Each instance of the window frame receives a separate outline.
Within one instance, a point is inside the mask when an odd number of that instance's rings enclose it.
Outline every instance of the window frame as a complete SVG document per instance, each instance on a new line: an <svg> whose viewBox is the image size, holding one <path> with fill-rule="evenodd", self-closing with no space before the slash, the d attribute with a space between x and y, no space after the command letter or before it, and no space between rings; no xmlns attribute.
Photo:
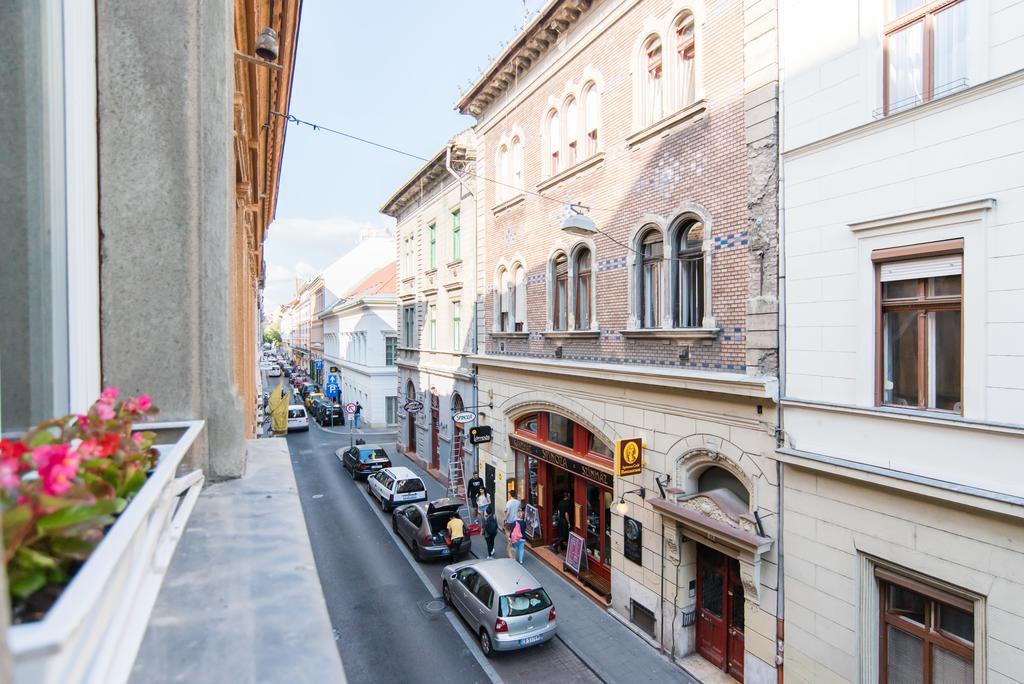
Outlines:
<svg viewBox="0 0 1024 684"><path fill-rule="evenodd" d="M676 102L675 104L677 111L697 102L697 79L696 38L697 26L695 13L690 10L684 10L676 16L672 26L675 43L675 69L677 73L674 76ZM684 100L683 93L682 75L683 71L682 66L687 58L686 53L689 53L690 69L689 98ZM691 29L689 38L681 39L682 33L688 19Z"/></svg>
<svg viewBox="0 0 1024 684"><path fill-rule="evenodd" d="M557 109L552 108L547 115L548 143L548 176L556 176L561 170L560 147L561 149L560 130L561 120Z"/></svg>
<svg viewBox="0 0 1024 684"><path fill-rule="evenodd" d="M551 259L551 271L553 290L550 329L556 331L565 331L569 329L569 304L570 296L569 259L567 254L563 251L558 251Z"/></svg>
<svg viewBox="0 0 1024 684"><path fill-rule="evenodd" d="M396 366L398 341L398 337L389 335L385 337L385 366Z"/></svg>
<svg viewBox="0 0 1024 684"><path fill-rule="evenodd" d="M455 352L462 352L461 315L461 300L456 299L451 301L452 321L452 350Z"/></svg>
<svg viewBox="0 0 1024 684"><path fill-rule="evenodd" d="M589 81L584 87L581 94L583 118L584 158L588 158L594 155L599 151L600 141L600 95L595 82ZM591 111L591 98L593 98L593 111Z"/></svg>
<svg viewBox="0 0 1024 684"><path fill-rule="evenodd" d="M934 31L935 15L967 0L926 0L922 5L897 17L888 17L888 0L886 4L886 22L883 28L883 57L882 61L883 101L883 115L887 116L893 113L890 97L890 41L892 36L918 22L922 22L922 62L921 102L911 105L897 106L897 112L935 100L934 65L935 36Z"/></svg>
<svg viewBox="0 0 1024 684"><path fill-rule="evenodd" d="M964 259L964 239L958 238L941 241L874 250L871 254L874 271L875 293L875 405L882 408L923 411L940 414L964 415L964 374L965 320L964 297L966 275L962 268L960 295L929 297L920 289L928 279L915 279L918 283L918 297L886 302L883 298L883 284L881 278L882 264L933 257L957 255ZM928 407L928 354L927 315L918 317L918 355L917 364L918 404L914 406L901 406L884 402L885 379L884 346L884 314L888 311L918 311L925 314L930 311L960 311L960 411Z"/></svg>
<svg viewBox="0 0 1024 684"><path fill-rule="evenodd" d="M428 324L430 351L437 351L437 306L435 302L428 305Z"/></svg>
<svg viewBox="0 0 1024 684"><path fill-rule="evenodd" d="M700 219L688 215L678 222L672 234L672 243L670 252L672 275L670 282L671 296L670 301L673 329L701 328L706 314L706 261L708 256L703 247L704 236L697 245L691 244L689 236L692 229L699 224L706 237L707 225ZM684 278L687 274L696 281L697 287L686 289L693 299L694 319L690 325L684 325L684 299L688 301L684 296Z"/></svg>
<svg viewBox="0 0 1024 684"><path fill-rule="evenodd" d="M580 161L579 150L579 122L580 110L576 98L571 95L565 99L562 109L565 113L563 124L565 131L564 135L565 157L565 167L570 168Z"/></svg>
<svg viewBox="0 0 1024 684"><path fill-rule="evenodd" d="M574 267L572 277L573 293L572 297L575 304L573 320L573 326L575 330L582 331L590 330L594 317L594 310L593 271L594 263L593 252L588 245L582 245L574 251L572 258L572 263ZM582 309L581 304L585 299L581 295L583 283L586 283L586 301L587 319L584 324L580 313ZM585 270L581 269L582 259L585 255L588 259L589 264Z"/></svg>
<svg viewBox="0 0 1024 684"><path fill-rule="evenodd" d="M638 321L640 329L662 329L663 275L665 258L664 249L664 234L660 228L654 227L649 227L640 233L637 243L639 247L637 276L638 296ZM647 244L661 244L660 257L648 257L645 248ZM648 301L653 299L653 320L648 324L646 314ZM650 280L651 288L645 287L648 280L646 276L648 264L652 265L653 276ZM653 235L657 236L657 240L648 240Z"/></svg>
<svg viewBox="0 0 1024 684"><path fill-rule="evenodd" d="M451 212L452 220L452 261L461 261L461 209L455 209Z"/></svg>
<svg viewBox="0 0 1024 684"><path fill-rule="evenodd" d="M665 118L665 95L664 91L665 73L664 42L659 34L653 32L644 40L641 55L642 80L643 86L642 109L642 127L650 126ZM652 68L653 54L655 50L655 45L660 53L657 64L656 69ZM659 111L655 111L655 104L654 95L656 91L658 95L657 100ZM657 77L652 76L656 70Z"/></svg>
<svg viewBox="0 0 1024 684"><path fill-rule="evenodd" d="M429 269L434 270L437 266L437 233L436 222L433 222L428 225L429 249Z"/></svg>

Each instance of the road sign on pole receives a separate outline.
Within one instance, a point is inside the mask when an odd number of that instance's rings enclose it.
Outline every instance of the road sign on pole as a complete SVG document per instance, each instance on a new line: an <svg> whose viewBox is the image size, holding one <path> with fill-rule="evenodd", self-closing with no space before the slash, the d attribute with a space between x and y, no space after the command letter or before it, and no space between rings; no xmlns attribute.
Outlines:
<svg viewBox="0 0 1024 684"><path fill-rule="evenodd" d="M356 404L351 402L345 404L344 408L346 412L351 415L355 413L356 409Z"/></svg>

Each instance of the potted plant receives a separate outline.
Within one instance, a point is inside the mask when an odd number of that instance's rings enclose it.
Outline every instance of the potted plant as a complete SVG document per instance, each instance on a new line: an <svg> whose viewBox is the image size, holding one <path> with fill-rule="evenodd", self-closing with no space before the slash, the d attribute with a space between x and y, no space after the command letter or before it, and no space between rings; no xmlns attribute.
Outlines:
<svg viewBox="0 0 1024 684"><path fill-rule="evenodd" d="M136 424L157 413L146 395L121 399L116 388L108 388L85 414L44 421L17 440L0 440L0 510L3 516L4 553L12 611L12 625L9 635L16 679L35 682L126 681L165 569L204 480L199 470L177 479L176 469L202 426L202 421L151 425L151 430L140 430ZM160 431L170 427L178 428L179 437L173 444L155 445Z"/></svg>

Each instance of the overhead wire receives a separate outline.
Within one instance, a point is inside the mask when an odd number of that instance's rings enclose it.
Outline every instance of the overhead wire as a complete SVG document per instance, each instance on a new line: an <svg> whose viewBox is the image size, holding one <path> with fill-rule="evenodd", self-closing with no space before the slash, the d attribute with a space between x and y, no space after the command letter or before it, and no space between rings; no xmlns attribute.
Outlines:
<svg viewBox="0 0 1024 684"><path fill-rule="evenodd" d="M289 123L308 126L315 132L325 131L351 140L382 149L429 164L431 159L388 145L323 125L302 119L292 114L270 111L271 115L285 119ZM614 213L616 210L562 200L539 192L520 187L468 170L462 170L463 174L484 181L564 206L577 213L582 213L582 210ZM618 245L643 258L643 253L595 226L594 231ZM660 257L661 261L695 262L703 260L703 253L699 256L687 257Z"/></svg>

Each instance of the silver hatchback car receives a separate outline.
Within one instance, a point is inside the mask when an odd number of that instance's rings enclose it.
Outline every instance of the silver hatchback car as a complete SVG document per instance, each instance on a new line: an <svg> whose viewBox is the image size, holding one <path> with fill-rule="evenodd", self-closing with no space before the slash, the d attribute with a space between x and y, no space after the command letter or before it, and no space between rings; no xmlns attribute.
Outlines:
<svg viewBox="0 0 1024 684"><path fill-rule="evenodd" d="M446 566L442 573L444 599L460 613L478 637L485 656L490 657L497 651L508 651L521 649L549 641L556 634L557 628L555 607L540 583L519 563L511 559L467 561Z"/></svg>

